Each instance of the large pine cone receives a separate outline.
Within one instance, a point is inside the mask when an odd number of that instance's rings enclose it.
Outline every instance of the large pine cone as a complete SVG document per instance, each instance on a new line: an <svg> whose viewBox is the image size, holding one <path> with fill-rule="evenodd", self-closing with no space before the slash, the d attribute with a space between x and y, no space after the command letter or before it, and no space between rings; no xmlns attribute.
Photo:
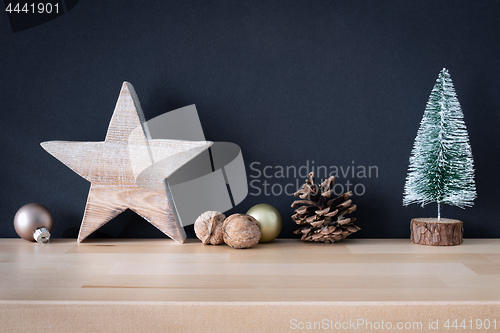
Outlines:
<svg viewBox="0 0 500 333"><path fill-rule="evenodd" d="M292 220L300 226L300 229L294 231L294 234L302 235L301 240L318 242L333 243L345 238L351 234L360 230L361 228L354 224L355 218L346 217L346 215L356 211L356 205L349 199L352 195L351 191L333 199L329 199L333 192L332 188L336 177L331 176L320 184L314 184L314 173L311 172L305 184L293 195L303 200L297 200L292 203L292 208L296 208Z"/></svg>

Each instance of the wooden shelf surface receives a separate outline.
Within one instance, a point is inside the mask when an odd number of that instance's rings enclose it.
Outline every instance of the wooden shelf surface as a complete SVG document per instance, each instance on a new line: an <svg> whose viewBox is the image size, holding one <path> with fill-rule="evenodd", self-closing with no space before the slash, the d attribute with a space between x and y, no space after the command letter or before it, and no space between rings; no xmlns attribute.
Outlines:
<svg viewBox="0 0 500 333"><path fill-rule="evenodd" d="M79 244L73 239L55 239L48 245L30 243L20 239L0 239L0 321L6 331L20 331L41 323L52 331L117 331L137 326L139 331L152 329L194 331L289 331L294 320L303 323L326 319L343 320L362 318L376 320L420 320L426 325L435 318L497 320L496 332L500 332L500 239L466 239L462 245L450 247L432 247L413 244L407 239L348 239L336 244L304 243L298 240L281 239L249 249L238 250L225 246L205 246L192 238L182 245L168 239L113 240L88 240ZM357 329L344 331L360 332L371 331ZM52 321L43 321L44 316L50 317Z"/></svg>

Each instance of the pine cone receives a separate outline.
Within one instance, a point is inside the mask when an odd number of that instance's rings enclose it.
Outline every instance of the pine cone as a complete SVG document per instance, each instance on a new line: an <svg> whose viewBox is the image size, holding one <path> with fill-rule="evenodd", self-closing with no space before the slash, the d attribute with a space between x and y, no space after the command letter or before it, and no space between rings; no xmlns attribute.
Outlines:
<svg viewBox="0 0 500 333"><path fill-rule="evenodd" d="M351 199L352 193L351 191L333 199L329 199L333 192L332 187L336 178L331 176L320 184L314 184L314 173L310 172L305 184L293 195L303 200L297 200L293 202L291 207L295 209L295 213L291 219L301 227L293 233L301 236L301 240L318 242L333 243L345 238L361 229L354 223L356 219L345 216L357 210Z"/></svg>

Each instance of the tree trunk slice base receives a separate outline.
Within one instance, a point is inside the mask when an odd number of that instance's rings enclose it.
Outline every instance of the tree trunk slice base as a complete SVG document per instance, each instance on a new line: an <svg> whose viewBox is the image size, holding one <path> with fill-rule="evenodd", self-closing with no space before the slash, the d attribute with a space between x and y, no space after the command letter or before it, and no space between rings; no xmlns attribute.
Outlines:
<svg viewBox="0 0 500 333"><path fill-rule="evenodd" d="M443 218L439 220L436 218L415 218L411 220L411 234L410 238L412 242L416 244L436 246L449 246L460 245L463 241L463 222L459 220Z"/></svg>

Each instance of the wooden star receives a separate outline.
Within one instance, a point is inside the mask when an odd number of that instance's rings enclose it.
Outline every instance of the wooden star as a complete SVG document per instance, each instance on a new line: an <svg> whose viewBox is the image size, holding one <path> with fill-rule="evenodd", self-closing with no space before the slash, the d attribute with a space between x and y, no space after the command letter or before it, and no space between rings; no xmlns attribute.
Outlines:
<svg viewBox="0 0 500 333"><path fill-rule="evenodd" d="M82 142L52 141L40 143L44 149L82 177L90 181L91 185L78 238L79 243L93 232L128 208L138 214L177 242L182 243L187 239L184 230L176 218L175 208L168 196L169 192L168 185L164 180L183 165L211 146L213 142L151 139L138 98L132 85L124 81L104 142Z"/></svg>

